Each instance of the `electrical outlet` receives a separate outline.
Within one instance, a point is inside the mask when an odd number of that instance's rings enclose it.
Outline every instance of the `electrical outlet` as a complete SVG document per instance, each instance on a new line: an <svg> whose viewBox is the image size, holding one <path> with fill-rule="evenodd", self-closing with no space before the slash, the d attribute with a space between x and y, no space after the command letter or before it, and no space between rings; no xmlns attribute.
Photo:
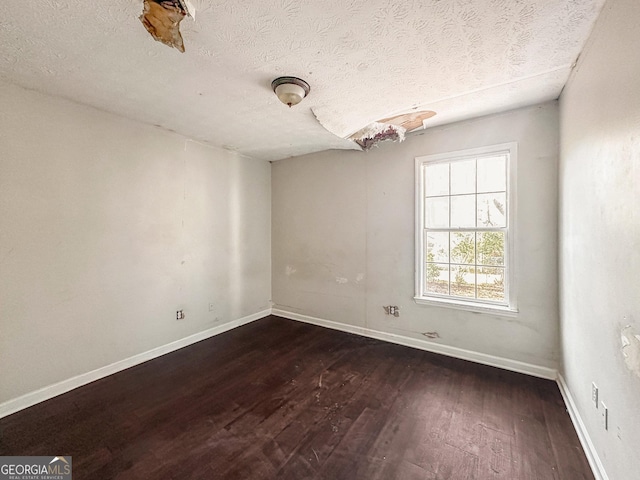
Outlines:
<svg viewBox="0 0 640 480"><path fill-rule="evenodd" d="M397 306L384 306L385 313L388 315L392 315L396 317L399 317L399 307Z"/></svg>
<svg viewBox="0 0 640 480"><path fill-rule="evenodd" d="M602 414L601 412L603 424L605 431L608 430L609 423L608 414L608 409L604 403L605 402L600 402L602 409Z"/></svg>
<svg viewBox="0 0 640 480"><path fill-rule="evenodd" d="M592 402L594 403L596 410L598 407L598 388L596 384L594 383L592 383Z"/></svg>
<svg viewBox="0 0 640 480"><path fill-rule="evenodd" d="M185 318L185 314L184 314L183 310L178 310L176 313L176 318L177 320L181 320Z"/></svg>

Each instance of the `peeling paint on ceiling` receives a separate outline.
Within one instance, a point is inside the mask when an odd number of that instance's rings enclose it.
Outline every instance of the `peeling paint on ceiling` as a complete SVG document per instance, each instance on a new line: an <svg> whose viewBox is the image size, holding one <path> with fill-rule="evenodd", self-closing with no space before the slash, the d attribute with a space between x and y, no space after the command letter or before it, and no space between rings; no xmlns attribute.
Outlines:
<svg viewBox="0 0 640 480"><path fill-rule="evenodd" d="M425 122L433 126L557 98L605 0L280 0L241 2L230 0L193 1L198 18L186 17L179 26L188 50L183 55L156 42L138 23L144 0L111 0L107 2L88 2L80 0L4 0L0 28L0 79L86 104L167 129L216 146L231 145L239 153L269 161L331 148L358 148L347 137L375 121L417 110L433 110L439 114ZM270 89L271 80L288 74L308 81L313 92L293 110L281 104Z"/></svg>

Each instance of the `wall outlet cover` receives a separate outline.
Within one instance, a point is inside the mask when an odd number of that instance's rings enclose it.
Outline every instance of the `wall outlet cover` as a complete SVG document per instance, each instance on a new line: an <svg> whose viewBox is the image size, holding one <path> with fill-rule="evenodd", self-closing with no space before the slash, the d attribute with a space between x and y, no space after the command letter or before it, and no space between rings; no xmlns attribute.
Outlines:
<svg viewBox="0 0 640 480"><path fill-rule="evenodd" d="M603 401L602 403L601 401L602 412L602 416L603 424L605 431L608 430L609 423L608 414L608 409Z"/></svg>

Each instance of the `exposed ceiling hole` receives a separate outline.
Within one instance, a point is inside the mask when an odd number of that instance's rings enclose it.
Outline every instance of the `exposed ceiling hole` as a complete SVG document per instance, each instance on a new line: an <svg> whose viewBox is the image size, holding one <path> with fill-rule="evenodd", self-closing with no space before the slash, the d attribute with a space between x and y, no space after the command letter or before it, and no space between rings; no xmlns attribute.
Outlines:
<svg viewBox="0 0 640 480"><path fill-rule="evenodd" d="M147 30L155 40L177 49L181 52L185 51L183 39L179 29L180 23L186 15L193 16L192 7L184 0L144 0L144 9L140 19Z"/></svg>
<svg viewBox="0 0 640 480"><path fill-rule="evenodd" d="M425 111L416 112L403 114L383 119L378 122L383 123L389 123L395 125L401 126L406 129L407 133L424 127L424 121L436 115L434 111L425 110Z"/></svg>
<svg viewBox="0 0 640 480"><path fill-rule="evenodd" d="M406 129L401 126L394 125L386 123L373 122L349 137L354 141L365 151L369 150L383 141L393 141L400 142L404 141Z"/></svg>
<svg viewBox="0 0 640 480"><path fill-rule="evenodd" d="M372 148L382 141L391 141L402 142L405 137L405 133L413 131L424 127L424 121L437 114L432 111L421 111L419 112L407 113L386 118L370 124L349 137L359 145L365 151Z"/></svg>

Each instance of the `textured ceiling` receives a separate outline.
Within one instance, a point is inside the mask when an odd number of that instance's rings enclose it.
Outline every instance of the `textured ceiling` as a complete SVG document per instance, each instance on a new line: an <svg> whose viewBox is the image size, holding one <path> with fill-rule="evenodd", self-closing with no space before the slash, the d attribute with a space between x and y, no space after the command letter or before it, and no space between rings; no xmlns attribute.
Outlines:
<svg viewBox="0 0 640 480"><path fill-rule="evenodd" d="M195 19L187 18L180 24L186 49L184 54L154 41L141 24L142 0L3 0L0 21L0 78L5 80L179 132L184 135L257 158L273 160L330 148L353 148L353 142L341 139L378 119L417 109L437 111L437 115L426 122L431 126L557 98L605 0L347 0L191 0L196 8ZM271 80L282 75L300 76L311 84L311 94L292 110L281 104L270 90Z"/></svg>

